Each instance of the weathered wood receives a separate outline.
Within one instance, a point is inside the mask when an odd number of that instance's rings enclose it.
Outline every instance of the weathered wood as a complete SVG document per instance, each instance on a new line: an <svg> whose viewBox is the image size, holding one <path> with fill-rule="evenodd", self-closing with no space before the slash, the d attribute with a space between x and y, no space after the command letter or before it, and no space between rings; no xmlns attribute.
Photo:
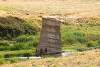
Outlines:
<svg viewBox="0 0 100 67"><path fill-rule="evenodd" d="M61 41L60 28L60 21L55 18L49 17L43 17L42 20L43 20L41 33L40 36L40 41L36 51L36 55L39 55L37 56L44 54L56 54L61 52Z"/></svg>

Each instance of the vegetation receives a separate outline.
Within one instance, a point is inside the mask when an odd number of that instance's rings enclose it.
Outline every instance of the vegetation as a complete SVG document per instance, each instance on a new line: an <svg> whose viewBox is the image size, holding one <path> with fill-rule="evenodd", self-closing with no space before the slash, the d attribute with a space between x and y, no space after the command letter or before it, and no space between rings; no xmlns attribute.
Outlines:
<svg viewBox="0 0 100 67"><path fill-rule="evenodd" d="M100 60L98 59L100 59L99 55L100 55L99 49L95 50L87 51L84 52L78 53L76 53L71 56L65 57L61 58L63 57L54 58L50 57L52 58L39 59L41 60L35 61L33 60L29 62L32 62L32 65L36 67L46 66L53 67L72 67L70 66L75 67L98 67L100 63L99 64Z"/></svg>
<svg viewBox="0 0 100 67"><path fill-rule="evenodd" d="M98 19L94 18L95 19L91 18L87 20L87 18L85 18L84 22L82 19L79 21L77 22L80 24L76 25L66 25L68 26L62 25L61 31L62 35L62 42L63 50L67 50L65 49L69 50L67 49L82 51L89 49L98 48L100 48L100 41L99 43L100 39L100 33L99 29L100 27L98 26L100 21L100 19L96 18Z"/></svg>
<svg viewBox="0 0 100 67"><path fill-rule="evenodd" d="M1 17L0 20L0 64L6 63L10 63L19 61L23 61L25 59L16 58L19 57L25 57L34 56L35 54L35 50L38 43L39 37L39 29L35 24L33 25L31 24L35 21L24 19L23 19L16 17L8 16L6 17Z"/></svg>
<svg viewBox="0 0 100 67"><path fill-rule="evenodd" d="M14 64L8 64L2 65L0 66L5 67L9 65L9 66L16 67L16 66L19 67L29 67L27 66L32 67L41 67L42 65L42 67L46 66L51 67L99 67L100 65L100 49L95 49L97 50L92 50L81 52L77 52L70 56L66 57L57 57L59 58L55 57L57 58L51 57L46 58L35 60L30 60L21 62Z"/></svg>
<svg viewBox="0 0 100 67"><path fill-rule="evenodd" d="M63 51L71 50L76 51L84 51L90 49L100 48L100 36L99 38L100 33L98 24L95 24L94 20L93 22L94 18L91 22L92 23L92 27L91 24L88 24L89 23L91 19L89 19L88 21L87 19L87 25L83 24L86 22L84 21L82 22L80 21L81 24L78 27L73 25L68 24L67 26L62 24L61 28L61 32L62 38L61 36L62 40L61 38L62 42L62 47ZM22 57L26 56L26 57L30 56L34 56L35 54L35 50L38 44L39 40L39 31L36 31L35 34L31 31L30 32L34 34L24 33L20 34L16 37L12 37L9 41L9 37L8 39L1 39L0 42L0 57L1 59L8 58ZM30 26L32 25L28 26L26 25L27 31L28 30L30 30L30 28L27 28L27 27L31 27L35 29L37 29L33 27L35 26ZM95 19L97 23L100 21L100 20L97 20ZM2 61L1 63L3 63Z"/></svg>
<svg viewBox="0 0 100 67"><path fill-rule="evenodd" d="M65 51L69 50L76 51L83 51L91 49L96 49L96 48L100 49L100 17L99 19L100 11L100 7L99 1L95 0L90 1L90 0L86 1L88 0L83 1L81 0L66 0L68 1L62 0L55 2L47 0L49 1L40 1L42 0L37 1L27 0L28 1L18 0L9 0L5 1L0 1L0 64L19 61L21 60L16 57L30 56L34 56L35 54L35 50L39 42L39 38L41 26L41 16L46 15L51 15L64 16L69 17L69 21L65 21L67 25L63 24L61 24L61 30L62 50ZM52 59L50 58L51 60L46 59L48 63L50 62L51 64ZM57 61L67 59L65 58L63 59L57 59ZM74 20L71 20L70 19L70 17L74 18ZM57 65L55 63L53 66L57 67ZM81 62L77 62L77 64L81 64ZM87 67L91 67L91 65L87 65ZM77 17L81 17L77 19L76 19ZM9 60L5 58L10 58ZM90 59L87 60L91 60L91 57ZM64 64L66 65L65 61ZM54 57L53 59L55 60ZM34 63L33 66L35 65ZM22 3L23 1L23 5ZM98 57L97 55L96 57ZM61 63L60 61L59 63ZM74 21L74 24L73 22Z"/></svg>

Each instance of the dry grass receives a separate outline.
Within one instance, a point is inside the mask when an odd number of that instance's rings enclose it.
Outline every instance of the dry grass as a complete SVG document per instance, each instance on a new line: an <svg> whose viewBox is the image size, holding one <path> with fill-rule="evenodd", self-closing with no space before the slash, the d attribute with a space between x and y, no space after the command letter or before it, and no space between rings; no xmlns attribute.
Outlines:
<svg viewBox="0 0 100 67"><path fill-rule="evenodd" d="M4 2L1 1L0 4L0 6L3 6L3 8L0 10L0 11L3 10L4 7L4 10L6 14L15 15L15 16L24 17L32 18L33 17L37 18L38 16L47 15L61 15L59 16L64 15L68 15L83 16L92 16L99 17L100 15L100 1L94 0L83 0L85 1L81 0L52 0L54 1L48 0L8 0ZM5 8L6 8L8 9L5 10ZM8 10L10 11L7 11ZM3 13L4 15L4 12Z"/></svg>
<svg viewBox="0 0 100 67"><path fill-rule="evenodd" d="M85 1L79 0L56 0L58 1L54 0L50 1L51 0L37 0L39 1L35 0L32 1L28 0L30 1L22 0L8 0L4 2L0 0L0 16L4 16L9 15L16 16L24 18L37 18L43 15L52 15L69 16L80 16L85 17L83 16L88 17L100 17L100 1L93 0L89 1L91 0L83 0ZM100 49L95 49L97 50L88 51L80 53L76 53L75 55L68 57L61 58L63 57L57 58L45 58L37 60L31 60L23 62L16 63L12 64L6 64L2 66L0 66L1 67L33 67L31 66L36 67L100 67Z"/></svg>
<svg viewBox="0 0 100 67"><path fill-rule="evenodd" d="M33 67L31 66L36 67L100 67L100 49L94 49L96 50L92 50L79 53L75 53L74 55L67 57L52 58L45 58L37 60L33 60L17 63L11 64L7 64L0 67Z"/></svg>

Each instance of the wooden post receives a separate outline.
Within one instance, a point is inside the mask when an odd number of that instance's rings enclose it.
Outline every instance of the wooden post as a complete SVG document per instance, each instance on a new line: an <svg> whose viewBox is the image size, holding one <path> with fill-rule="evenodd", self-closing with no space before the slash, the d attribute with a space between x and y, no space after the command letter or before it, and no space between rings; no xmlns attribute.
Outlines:
<svg viewBox="0 0 100 67"><path fill-rule="evenodd" d="M43 23L42 24L42 28L40 36L40 41L36 51L36 55L39 56L45 54L54 55L62 53L61 52L61 40L60 27L60 22L57 18L50 16L48 17L43 17L42 19Z"/></svg>

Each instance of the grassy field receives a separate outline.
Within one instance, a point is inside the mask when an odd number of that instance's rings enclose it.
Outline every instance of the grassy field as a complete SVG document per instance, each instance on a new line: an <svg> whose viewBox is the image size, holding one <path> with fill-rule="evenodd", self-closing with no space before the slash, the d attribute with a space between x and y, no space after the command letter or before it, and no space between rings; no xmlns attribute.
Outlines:
<svg viewBox="0 0 100 67"><path fill-rule="evenodd" d="M8 14L12 15L11 14L16 16L23 17L34 18L32 17L36 18L43 15L60 15L63 16L61 15L69 16L67 15L82 16L93 16L97 17L100 16L100 6L99 8L100 4L100 1L98 0L83 0L85 1L79 0L56 0L52 1L48 0L16 0L18 1L14 0L8 0L6 1L0 2L0 9L1 13L0 14L2 13L4 14Z"/></svg>
<svg viewBox="0 0 100 67"><path fill-rule="evenodd" d="M0 64L7 63L5 62L10 63L8 64L3 66L0 66L1 67L42 67L66 67L100 67L99 61L100 63L100 56L99 58L100 52L100 1L98 0L56 0L51 1L49 0L0 0L0 34L3 28L3 30L6 30L11 31L16 30L16 31L14 34L14 36L12 33L4 34L0 37ZM63 57L55 58L45 58L37 60L31 60L19 63L10 64L11 63L16 61L15 57L21 56L25 56L27 54L31 56L34 56L36 45L37 47L39 39L39 35L41 28L41 17L45 15L47 16L49 15L53 15L53 16L57 15L58 16L63 17L65 23L66 24L61 24L61 30L62 50L65 51L69 50L76 51L84 51L84 52L75 53L75 54L69 57L67 57L61 58ZM7 59L9 56L12 57L12 60L2 60L7 54ZM86 50L91 49L95 49L93 48L98 48L98 49L90 51L85 51ZM17 31L20 34L16 34ZM66 18L68 19L64 19L64 18ZM72 18L71 20L69 19ZM32 53L33 51L33 55Z"/></svg>
<svg viewBox="0 0 100 67"><path fill-rule="evenodd" d="M100 49L95 49L97 50L93 50L81 52L76 53L71 56L65 57L51 58L53 57L49 58L51 57L47 58L44 58L36 60L36 59L23 62L16 63L12 64L8 64L0 66L1 67L100 67Z"/></svg>

